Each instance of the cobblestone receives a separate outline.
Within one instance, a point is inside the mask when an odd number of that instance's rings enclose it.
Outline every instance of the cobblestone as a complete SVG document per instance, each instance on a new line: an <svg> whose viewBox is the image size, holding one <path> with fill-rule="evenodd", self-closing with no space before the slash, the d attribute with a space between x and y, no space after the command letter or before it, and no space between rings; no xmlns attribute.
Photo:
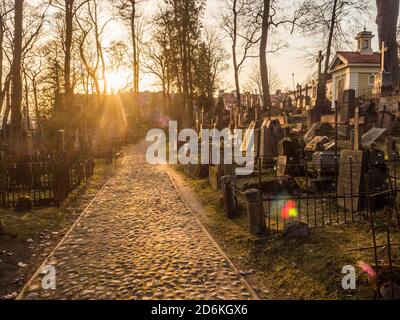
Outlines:
<svg viewBox="0 0 400 320"><path fill-rule="evenodd" d="M56 268L56 290L42 290L40 274L32 280L22 294L22 298L31 299L216 299L249 299L253 297L246 285L208 237L180 198L170 180L165 167L148 165L145 159L145 145L141 144L131 148L127 157L117 172L87 210L85 214L46 262Z"/></svg>

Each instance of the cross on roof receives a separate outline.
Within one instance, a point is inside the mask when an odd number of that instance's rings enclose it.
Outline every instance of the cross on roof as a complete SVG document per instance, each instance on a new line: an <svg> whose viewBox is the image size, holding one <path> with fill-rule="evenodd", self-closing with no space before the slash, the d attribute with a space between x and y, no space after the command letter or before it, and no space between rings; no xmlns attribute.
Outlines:
<svg viewBox="0 0 400 320"><path fill-rule="evenodd" d="M383 40L382 45L382 46L380 50L381 58L381 71L383 72L387 71L385 69L385 53L388 52L388 48L386 46L385 48L385 43Z"/></svg>

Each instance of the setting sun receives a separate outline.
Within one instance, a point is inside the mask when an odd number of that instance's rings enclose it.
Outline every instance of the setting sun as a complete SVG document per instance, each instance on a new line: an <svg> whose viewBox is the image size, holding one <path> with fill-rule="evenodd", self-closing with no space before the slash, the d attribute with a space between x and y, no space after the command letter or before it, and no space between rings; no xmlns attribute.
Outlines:
<svg viewBox="0 0 400 320"><path fill-rule="evenodd" d="M106 78L107 82L108 90L111 94L111 92L116 92L127 89L129 86L129 76L127 73L123 72L113 72L108 74Z"/></svg>

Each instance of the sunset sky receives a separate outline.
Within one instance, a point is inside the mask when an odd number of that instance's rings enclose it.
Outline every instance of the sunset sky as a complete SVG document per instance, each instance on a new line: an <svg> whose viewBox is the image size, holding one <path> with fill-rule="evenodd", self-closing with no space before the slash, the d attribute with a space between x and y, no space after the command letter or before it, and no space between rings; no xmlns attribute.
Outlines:
<svg viewBox="0 0 400 320"><path fill-rule="evenodd" d="M291 35L283 30L277 35L287 43L288 47L280 50L278 53L268 54L268 62L279 75L282 85L283 90L293 87L292 82L292 73L295 73L295 82L304 83L309 76L316 71L316 64L310 64L310 59L307 59L307 52L318 52L314 42L316 39L304 36L298 33ZM222 1L212 0L208 0L204 18L204 26L208 28L214 28L220 33L217 19L219 14ZM369 0L373 9L370 16L358 17L353 17L359 24L359 31L362 31L364 26L375 34L373 46L374 50L378 51L378 43L376 26L375 21L375 0ZM152 16L156 13L158 0L149 0L141 3L141 9L143 16L150 20ZM258 65L258 59L253 58L248 60L242 70L241 79L242 85L245 85L255 65ZM158 90L155 79L151 75L142 73L141 86L141 90ZM126 33L116 20L108 28L108 35L111 39L115 39L115 33L119 34L123 38L127 36ZM224 81L221 85L227 91L233 90L233 78L232 69L229 69L223 77ZM231 49L231 44L225 36L222 36L227 51L230 55ZM355 50L356 43L354 39L350 39L353 47L343 47L342 50ZM231 65L231 59L229 59L227 64Z"/></svg>

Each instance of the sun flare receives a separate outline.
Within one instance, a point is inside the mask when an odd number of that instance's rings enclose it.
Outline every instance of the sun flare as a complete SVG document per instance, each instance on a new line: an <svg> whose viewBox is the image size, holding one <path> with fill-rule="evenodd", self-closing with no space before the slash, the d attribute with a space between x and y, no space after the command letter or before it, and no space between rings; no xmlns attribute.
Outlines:
<svg viewBox="0 0 400 320"><path fill-rule="evenodd" d="M122 72L111 72L113 73L109 73L106 77L108 89L108 91L113 92L117 92L121 90L123 90L129 87L129 80L128 75Z"/></svg>

